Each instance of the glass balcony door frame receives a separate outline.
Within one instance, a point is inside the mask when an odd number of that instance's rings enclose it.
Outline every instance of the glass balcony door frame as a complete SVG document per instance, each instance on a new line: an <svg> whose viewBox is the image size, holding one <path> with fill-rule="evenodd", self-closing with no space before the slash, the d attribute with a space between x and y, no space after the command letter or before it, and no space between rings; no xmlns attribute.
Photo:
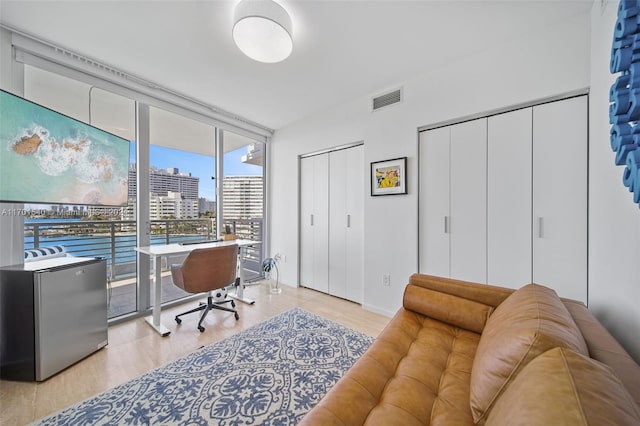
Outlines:
<svg viewBox="0 0 640 426"><path fill-rule="evenodd" d="M149 105L136 101L135 116L136 134L136 165L137 169L136 176L137 181L136 192L136 243L137 247L149 246L151 229L149 200L150 178L149 170L150 164L150 110ZM136 270L137 314L143 314L151 308L151 287L150 274L151 266L150 257L137 253L137 266Z"/></svg>

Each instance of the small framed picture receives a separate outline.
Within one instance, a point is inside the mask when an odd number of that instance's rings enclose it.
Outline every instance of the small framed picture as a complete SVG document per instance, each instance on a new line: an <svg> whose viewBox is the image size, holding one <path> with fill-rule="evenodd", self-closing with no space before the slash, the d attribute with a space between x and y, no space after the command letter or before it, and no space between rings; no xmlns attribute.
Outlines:
<svg viewBox="0 0 640 426"><path fill-rule="evenodd" d="M406 169L407 157L402 157L383 161L371 162L371 196L407 194L407 182Z"/></svg>

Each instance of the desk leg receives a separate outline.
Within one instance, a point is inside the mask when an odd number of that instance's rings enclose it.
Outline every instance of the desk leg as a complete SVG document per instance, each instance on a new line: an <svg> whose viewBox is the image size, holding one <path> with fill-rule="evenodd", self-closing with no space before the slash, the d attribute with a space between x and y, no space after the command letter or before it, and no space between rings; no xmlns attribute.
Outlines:
<svg viewBox="0 0 640 426"><path fill-rule="evenodd" d="M235 287L236 289L235 294L231 293L228 296L232 298L244 303L249 304L254 304L255 300L244 297L243 293L244 289L244 260L246 253L247 248L243 246L239 248L238 260L239 266L239 284Z"/></svg>
<svg viewBox="0 0 640 426"><path fill-rule="evenodd" d="M153 262L155 291L155 299L153 307L153 312L152 316L146 317L145 320L154 330L162 336L168 336L171 331L161 324L161 294L162 286L161 279L162 281L161 272L161 256L153 256L152 261Z"/></svg>

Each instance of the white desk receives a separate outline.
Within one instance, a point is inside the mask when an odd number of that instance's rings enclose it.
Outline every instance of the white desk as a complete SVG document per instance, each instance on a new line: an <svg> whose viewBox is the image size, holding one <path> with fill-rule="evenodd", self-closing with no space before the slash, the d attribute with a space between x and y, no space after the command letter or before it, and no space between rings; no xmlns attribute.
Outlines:
<svg viewBox="0 0 640 426"><path fill-rule="evenodd" d="M235 294L230 293L229 296L233 298L248 304L252 304L256 301L244 297L243 294L244 281L243 264L247 246L262 244L258 241L244 240L231 240L229 241L223 241L207 243L189 244L182 245L178 243L163 245L164 244L141 247L137 247L136 251L148 255L152 259L153 271L153 278L155 285L155 298L152 316L146 317L145 321L162 336L166 336L170 334L170 330L161 324L160 318L161 310L161 258L164 256L186 254L196 249L207 248L237 244L239 247L239 285L237 285Z"/></svg>

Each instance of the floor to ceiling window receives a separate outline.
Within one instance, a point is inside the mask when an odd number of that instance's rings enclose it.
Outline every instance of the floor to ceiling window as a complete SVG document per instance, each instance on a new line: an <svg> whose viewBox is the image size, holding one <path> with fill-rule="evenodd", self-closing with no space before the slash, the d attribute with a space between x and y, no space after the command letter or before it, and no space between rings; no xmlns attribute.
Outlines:
<svg viewBox="0 0 640 426"><path fill-rule="evenodd" d="M238 238L264 241L264 168L265 162L264 151L264 144L254 141L231 132L225 131L223 135L224 153L223 200L223 212L224 222ZM263 245L249 248L245 264L246 268L246 276L249 280L262 276L261 263L264 256Z"/></svg>
<svg viewBox="0 0 640 426"><path fill-rule="evenodd" d="M25 249L58 245L63 245L69 253L76 256L106 257L108 266L109 300L109 318L137 311L137 304L135 286L136 281L135 244L136 223L127 217L127 209L123 207L99 207L90 205L32 204L25 209L29 213L25 219ZM26 65L24 83L24 95L27 99L131 141L135 134L135 102L130 99L78 81ZM67 148L63 141L59 141L60 150L76 148L72 142ZM135 161L135 149L133 151L130 161Z"/></svg>
<svg viewBox="0 0 640 426"><path fill-rule="evenodd" d="M72 204L36 204L27 206L33 214L24 221L25 249L50 245L64 245L71 255L104 257L108 260L109 318L113 319L146 314L153 298L154 287L147 287L147 264L140 264L140 256L135 250L141 236L150 231L149 244L163 244L187 240L218 238L227 228L239 238L264 241L264 143L230 131L216 128L211 118L165 101L159 101L135 91L94 78L80 75L64 68L24 64L24 95L27 99L123 138L129 144L128 203L115 207ZM188 295L172 285L168 269L170 264L180 262L181 257L163 259L163 303L175 301ZM261 263L264 255L262 245L256 245L247 254L245 277L250 279L262 276ZM140 212L136 203L141 199L149 203L149 226L138 226ZM138 194L138 173L149 173L149 194ZM140 141L135 141L140 128L148 129ZM147 112L139 116L141 106ZM137 167L142 160L144 171Z"/></svg>
<svg viewBox="0 0 640 426"><path fill-rule="evenodd" d="M215 127L199 122L159 108L150 107L150 174L149 213L151 221L151 244L165 244L189 240L213 239L216 235L215 222ZM165 260L163 278L162 299L163 303L176 300L189 295L171 284L169 265L181 262L184 257L170 257Z"/></svg>

